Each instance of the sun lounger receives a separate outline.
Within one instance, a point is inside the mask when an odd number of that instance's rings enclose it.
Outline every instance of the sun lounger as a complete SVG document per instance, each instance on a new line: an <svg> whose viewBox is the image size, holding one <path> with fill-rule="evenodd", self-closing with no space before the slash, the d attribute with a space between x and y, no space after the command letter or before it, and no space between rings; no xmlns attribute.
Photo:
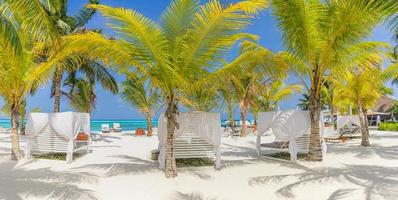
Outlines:
<svg viewBox="0 0 398 200"><path fill-rule="evenodd" d="M336 141L340 141L344 143L346 141L350 139L355 138L361 137L360 131L359 120L359 116L357 115L349 115L347 116L337 116L337 131L335 135L333 135L325 137L325 141L327 142Z"/></svg>
<svg viewBox="0 0 398 200"><path fill-rule="evenodd" d="M110 127L109 129L109 124L102 124L101 129L102 133L110 133L111 131Z"/></svg>
<svg viewBox="0 0 398 200"><path fill-rule="evenodd" d="M340 141L343 143L350 139L356 138L360 138L361 137L360 128L359 126L353 123L349 124L347 124L343 127L339 129L338 128L338 133L334 135L328 136L324 138L326 142L336 141Z"/></svg>
<svg viewBox="0 0 398 200"><path fill-rule="evenodd" d="M121 132L122 130L121 125L120 127L120 123L113 123L113 131L116 132Z"/></svg>

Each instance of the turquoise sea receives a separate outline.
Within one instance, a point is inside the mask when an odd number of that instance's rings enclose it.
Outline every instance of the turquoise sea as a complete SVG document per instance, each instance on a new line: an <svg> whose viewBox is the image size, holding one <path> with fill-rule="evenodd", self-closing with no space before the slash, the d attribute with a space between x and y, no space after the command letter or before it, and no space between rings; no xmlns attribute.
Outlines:
<svg viewBox="0 0 398 200"><path fill-rule="evenodd" d="M146 129L147 125L146 120L118 120L104 119L98 120L100 119L95 119L91 120L91 131L100 131L101 129L101 125L104 124L109 124L110 127L112 127L112 124L115 123L120 123L121 126L123 130L129 131L134 130L137 128L141 128ZM10 128L10 120L8 119L0 119L0 127L9 128ZM152 122L154 127L157 127L157 120L155 120Z"/></svg>

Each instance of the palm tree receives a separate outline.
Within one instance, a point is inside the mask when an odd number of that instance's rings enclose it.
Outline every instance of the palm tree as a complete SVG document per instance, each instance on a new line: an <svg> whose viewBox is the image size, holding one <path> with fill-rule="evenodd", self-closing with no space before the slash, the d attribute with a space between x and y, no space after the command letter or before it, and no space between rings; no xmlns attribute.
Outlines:
<svg viewBox="0 0 398 200"><path fill-rule="evenodd" d="M241 133L241 137L245 137L247 133L246 120L247 113L250 107L255 104L257 97L266 94L267 85L285 76L285 72L287 71L287 67L279 55L273 53L267 49L250 41L244 41L241 45L241 56L232 61L231 65L240 66L240 70L234 72L235 74L231 76L232 85L239 101L242 125ZM247 55L256 55L254 56L245 56Z"/></svg>
<svg viewBox="0 0 398 200"><path fill-rule="evenodd" d="M51 14L53 21L54 27L56 27L58 31L60 36L65 35L86 32L86 31L83 27L91 18L95 13L95 9L83 7L79 10L79 14L75 16L67 16L67 0L62 0L64 1L60 1L59 6L60 7L59 11ZM66 70L72 73L76 72L80 68L87 68L82 70L84 72L88 68L93 67L97 67L99 64L92 61L88 61L89 57L84 55L74 55L81 58L78 59L86 60L85 64L79 65L72 65L72 68L62 68L61 65L56 67L53 77L51 95L52 98L54 98L54 112L60 112L60 103L62 93L61 91L63 75ZM88 3L93 4L97 4L100 2L97 0L88 0ZM91 74L84 73L89 76ZM65 62L69 62L66 59Z"/></svg>
<svg viewBox="0 0 398 200"><path fill-rule="evenodd" d="M225 110L227 111L228 115L228 119L230 127L233 128L235 127L235 123L234 114L238 103L238 99L236 95L233 90L234 90L232 82L230 79L223 79L225 80L220 82L223 84L220 84L219 93L219 95L223 103L222 103Z"/></svg>
<svg viewBox="0 0 398 200"><path fill-rule="evenodd" d="M21 55L22 53L24 42L24 35L19 34L22 27L25 33L29 33L33 41L42 41L58 47L56 39L58 34L52 23L51 19L48 14L51 13L57 12L58 5L60 1L56 0L41 1L37 0L21 0L17 1L11 0L1 0L0 3L0 39L6 46L10 46L10 50L17 55Z"/></svg>
<svg viewBox="0 0 398 200"><path fill-rule="evenodd" d="M384 87L384 83L394 77L398 74L398 64L392 65L383 70L382 71L383 59L381 56L376 61L373 56L373 66L364 66L360 65L347 72L344 79L335 80L336 91L335 98L338 105L351 105L356 107L358 111L361 127L362 138L361 145L364 146L369 146L369 134L367 116L367 111L375 105L382 94L382 88Z"/></svg>
<svg viewBox="0 0 398 200"><path fill-rule="evenodd" d="M122 8L114 8L103 5L89 5L89 8L98 9L109 21L110 27L120 36L118 40L108 40L93 32L84 39L75 40L74 44L80 43L86 48L90 47L92 51L115 66L119 66L122 72L128 71L132 66L150 79L152 83L166 99L167 108L165 114L167 121L166 166L165 171L166 177L176 177L176 166L173 151L173 145L174 132L177 126L178 105L177 100L181 93L205 83L210 84L208 78L218 77L229 70L219 68L224 65L223 58L237 41L249 35L239 32L249 25L252 18L267 5L265 0L247 0L227 5L223 5L217 0L210 1L202 5L199 0L174 0L162 15L159 23L152 21L136 11Z"/></svg>
<svg viewBox="0 0 398 200"><path fill-rule="evenodd" d="M321 89L328 75L342 73L347 65L351 62L351 57L353 53L370 49L377 45L371 42L363 43L358 43L369 36L373 28L393 13L391 5L397 2L393 0L379 1L347 0L346 1L322 0L309 1L297 0L288 1L282 0L272 0L273 12L277 19L280 27L283 33L283 40L288 52L287 59L300 75L309 79L309 86L306 86L307 92L309 96L309 105L311 124L310 146L308 160L318 161L322 160L321 141L319 133L319 128L321 105Z"/></svg>
<svg viewBox="0 0 398 200"><path fill-rule="evenodd" d="M117 83L114 77L110 73L106 67L100 63L87 58L89 56L82 56L82 61L78 65L74 64L68 68L75 68L77 71L73 70L67 73L67 76L63 82L62 86L66 89L61 91L61 96L65 97L70 103L73 108L81 112L86 112L91 113L95 107L96 98L95 91L95 86L98 81L103 89L109 91L114 94L116 94L119 92ZM54 83L52 86L52 91L54 91ZM79 75L85 77L83 78L79 78Z"/></svg>
<svg viewBox="0 0 398 200"><path fill-rule="evenodd" d="M265 91L261 97L260 100L260 105L261 110L265 111L269 111L274 110L277 106L279 102L287 99L293 95L301 91L302 90L302 86L298 84L293 84L287 85L282 81L284 80L275 80L275 81L266 86Z"/></svg>
<svg viewBox="0 0 398 200"><path fill-rule="evenodd" d="M28 37L24 38L24 43L21 56L13 53L12 47L5 44L4 43L0 44L0 78L1 76L0 85L0 95L4 100L6 105L9 106L9 112L11 116L12 140L12 148L11 159L16 160L20 159L21 155L20 153L18 133L19 121L19 115L25 103L25 99L34 85L45 82L47 73L50 71L42 68L40 65L38 67L35 62L34 52L28 47L31 47Z"/></svg>
<svg viewBox="0 0 398 200"><path fill-rule="evenodd" d="M122 91L121 96L124 100L140 110L140 112L144 114L146 118L147 124L147 136L152 136L152 118L155 113L155 109L158 105L160 98L158 90L152 86L150 82L144 77L127 76L126 80L122 84Z"/></svg>
<svg viewBox="0 0 398 200"><path fill-rule="evenodd" d="M218 106L218 99L216 90L212 88L208 88L202 87L204 88L198 88L191 91L185 91L179 98L179 102L183 105L192 110L197 111L203 111L207 112L212 110Z"/></svg>
<svg viewBox="0 0 398 200"><path fill-rule="evenodd" d="M309 110L310 100L310 98L308 94L304 93L303 95L302 93L302 98L298 99L298 101L297 106L302 110ZM326 88L324 86L321 91L321 110L323 110L327 109L328 101L329 100L327 92L328 92Z"/></svg>
<svg viewBox="0 0 398 200"><path fill-rule="evenodd" d="M81 112L90 113L95 109L96 100L96 96L94 91L95 89L95 82L86 79L76 78L71 79L67 78L64 82L63 85L70 88L68 92L62 92L63 96L64 96L69 100L71 107L77 111Z"/></svg>
<svg viewBox="0 0 398 200"><path fill-rule="evenodd" d="M302 90L302 86L297 84L293 84L286 86L283 80L276 80L266 85L265 85L263 90L264 92L259 96L255 98L254 102L251 106L251 112L253 113L255 126L257 126L258 113L261 111L265 112L275 110L277 107L279 102L289 98L290 97L294 94L299 92Z"/></svg>

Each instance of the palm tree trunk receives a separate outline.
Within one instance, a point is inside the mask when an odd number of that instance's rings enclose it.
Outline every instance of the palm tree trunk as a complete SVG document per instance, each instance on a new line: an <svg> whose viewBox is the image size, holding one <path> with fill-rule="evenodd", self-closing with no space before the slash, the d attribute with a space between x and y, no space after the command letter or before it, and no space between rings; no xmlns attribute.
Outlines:
<svg viewBox="0 0 398 200"><path fill-rule="evenodd" d="M21 135L25 135L26 133L25 121L24 117L21 116Z"/></svg>
<svg viewBox="0 0 398 200"><path fill-rule="evenodd" d="M243 137L246 137L247 135L246 117L247 113L247 106L246 101L244 101L242 106L241 107L241 118L242 124L241 135L239 136Z"/></svg>
<svg viewBox="0 0 398 200"><path fill-rule="evenodd" d="M147 136L151 136L153 135L152 130L152 120L151 113L147 113L146 119L147 121Z"/></svg>
<svg viewBox="0 0 398 200"><path fill-rule="evenodd" d="M26 106L23 106L20 112L21 118L21 135L25 135L25 129L26 131L25 124L25 120L26 110Z"/></svg>
<svg viewBox="0 0 398 200"><path fill-rule="evenodd" d="M308 158L308 160L315 161L322 161L323 157L322 158L322 153L320 135L320 130L319 126L320 120L321 104L321 100L319 95L316 95L316 90L312 88L309 101L310 118L311 124L310 142Z"/></svg>
<svg viewBox="0 0 398 200"><path fill-rule="evenodd" d="M177 176L176 161L174 155L174 132L177 127L178 129L177 116L178 112L176 103L173 97L171 98L169 97L168 107L165 114L166 114L167 120L167 134L166 153L165 174L166 178L173 178Z"/></svg>
<svg viewBox="0 0 398 200"><path fill-rule="evenodd" d="M369 137L368 121L367 118L367 110L362 107L360 103L358 103L359 118L361 127L361 133L362 137L361 146L370 146Z"/></svg>
<svg viewBox="0 0 398 200"><path fill-rule="evenodd" d="M330 113L332 125L333 126L333 130L335 131L337 130L337 126L335 118L334 119L335 108L332 103L330 106L330 112L332 113Z"/></svg>
<svg viewBox="0 0 398 200"><path fill-rule="evenodd" d="M228 109L228 113L229 123L232 130L233 130L234 126L235 126L234 115L233 107L229 107Z"/></svg>
<svg viewBox="0 0 398 200"><path fill-rule="evenodd" d="M11 107L11 113L12 131L12 148L11 159L14 160L18 160L21 158L19 142L18 129L18 112L19 114L18 106L15 106L14 103Z"/></svg>
<svg viewBox="0 0 398 200"><path fill-rule="evenodd" d="M54 76L54 108L54 112L60 112L60 107L61 89L61 84L62 80L63 70L57 67Z"/></svg>

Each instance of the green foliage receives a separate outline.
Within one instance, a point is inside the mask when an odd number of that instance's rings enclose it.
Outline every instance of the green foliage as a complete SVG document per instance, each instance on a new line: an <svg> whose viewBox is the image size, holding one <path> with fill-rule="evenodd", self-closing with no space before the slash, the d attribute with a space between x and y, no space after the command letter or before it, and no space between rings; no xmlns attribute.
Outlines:
<svg viewBox="0 0 398 200"><path fill-rule="evenodd" d="M106 67L99 63L88 59L83 56L83 61L80 66L75 66L78 68L74 71L70 71L67 76L63 82L63 91L61 91L61 95L67 100L74 109L80 112L87 112L89 113L95 109L96 98L95 91L95 87L96 83L100 83L103 89L109 91L114 94L119 93L118 84L115 79L110 73ZM85 78L80 78L78 75L81 71L84 77ZM54 94L54 83L52 86L52 94Z"/></svg>
<svg viewBox="0 0 398 200"><path fill-rule="evenodd" d="M183 158L179 159L176 159L176 163L177 167L194 167L205 166L209 166L214 165L214 161L208 158Z"/></svg>
<svg viewBox="0 0 398 200"><path fill-rule="evenodd" d="M286 160L290 161L290 154L287 152L279 152L281 153L277 153L269 155L270 157L279 159ZM308 154L302 153L298 153L297 155L297 159L299 160L303 160L307 158Z"/></svg>
<svg viewBox="0 0 398 200"><path fill-rule="evenodd" d="M210 89L203 87L204 88L197 89L190 91L186 91L179 97L179 101L185 106L194 111L206 111L206 112L210 111L218 106L218 97L216 92L214 89Z"/></svg>
<svg viewBox="0 0 398 200"><path fill-rule="evenodd" d="M372 65L358 65L358 67L352 70L347 71L344 77L341 77L333 82L336 88L335 93L336 106L341 110L346 109L350 105L355 108L359 106L365 109L371 109L375 105L382 94L385 82L393 77L397 76L398 72L397 66L393 65L389 66L384 69L380 69L383 64L382 54L378 55L371 56L374 60Z"/></svg>
<svg viewBox="0 0 398 200"><path fill-rule="evenodd" d="M398 131L398 123L392 122L381 122L378 127L378 130L383 131Z"/></svg>
<svg viewBox="0 0 398 200"><path fill-rule="evenodd" d="M309 96L308 94L304 94L303 93L302 98L298 99L298 101L297 106L302 110L309 110ZM327 104L328 106L327 99L325 98L321 98L321 109L323 110L327 109Z"/></svg>
<svg viewBox="0 0 398 200"><path fill-rule="evenodd" d="M44 154L36 155L32 156L35 158L42 159L54 160L58 160L65 161L66 159L66 153L47 153L49 154ZM74 153L73 156L73 160L74 160L82 156L82 154L80 154Z"/></svg>
<svg viewBox="0 0 398 200"><path fill-rule="evenodd" d="M160 98L159 91L155 88L152 85L145 77L130 76L126 75L126 80L122 84L122 90L121 95L122 99L129 103L131 105L140 110L143 114L151 116L155 114L154 111L158 105Z"/></svg>
<svg viewBox="0 0 398 200"><path fill-rule="evenodd" d="M392 114L393 112L393 115L397 117L398 115L398 101L395 101L392 108L391 109Z"/></svg>
<svg viewBox="0 0 398 200"><path fill-rule="evenodd" d="M64 94L68 99L70 102L71 107L77 111L82 112L91 113L95 108L96 101L95 88L95 83L86 79L73 79L73 81L71 82L65 82L64 84L69 86L71 88L69 92Z"/></svg>

